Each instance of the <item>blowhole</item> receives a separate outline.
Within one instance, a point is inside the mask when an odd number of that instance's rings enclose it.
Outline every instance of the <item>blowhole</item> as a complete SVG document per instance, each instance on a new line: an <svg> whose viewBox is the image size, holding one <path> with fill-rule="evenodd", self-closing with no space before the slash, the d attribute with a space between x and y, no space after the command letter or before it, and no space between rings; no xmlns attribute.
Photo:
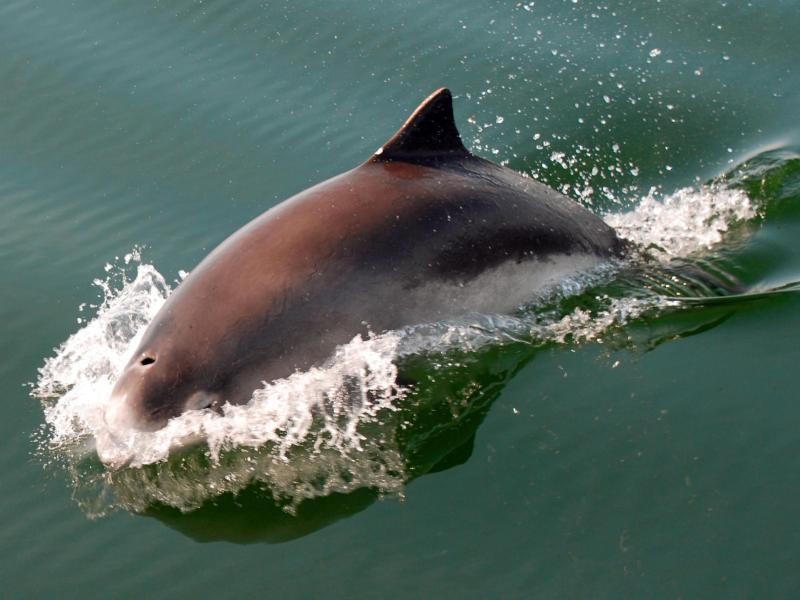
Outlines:
<svg viewBox="0 0 800 600"><path fill-rule="evenodd" d="M147 356L147 357L142 358L140 362L141 365L146 366L155 363L155 358Z"/></svg>

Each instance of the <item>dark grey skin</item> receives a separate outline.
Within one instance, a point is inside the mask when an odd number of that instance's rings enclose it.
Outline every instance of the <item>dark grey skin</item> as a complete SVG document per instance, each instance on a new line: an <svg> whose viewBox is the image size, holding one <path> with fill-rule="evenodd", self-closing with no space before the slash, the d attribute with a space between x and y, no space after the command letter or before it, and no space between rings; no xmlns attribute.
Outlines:
<svg viewBox="0 0 800 600"><path fill-rule="evenodd" d="M454 122L451 92L442 88L427 98L389 142L364 164L289 198L243 227L210 253L175 290L146 330L141 343L116 384L106 418L109 426L155 431L186 410L246 403L261 384L324 362L339 345L368 330L380 332L451 317L470 310L511 311L507 294L487 288L482 277L492 272L515 273L518 267L544 268L568 257L601 261L621 254L625 249L614 231L595 215L543 184L470 154L463 145Z"/></svg>

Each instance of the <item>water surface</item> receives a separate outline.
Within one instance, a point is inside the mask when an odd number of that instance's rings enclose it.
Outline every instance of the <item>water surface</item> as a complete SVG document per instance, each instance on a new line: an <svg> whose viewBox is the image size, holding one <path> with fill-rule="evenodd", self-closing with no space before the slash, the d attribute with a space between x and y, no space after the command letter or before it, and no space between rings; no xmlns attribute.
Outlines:
<svg viewBox="0 0 800 600"><path fill-rule="evenodd" d="M596 2L574 1L422 3L78 2L9 1L0 8L0 321L5 348L0 374L4 395L0 540L0 582L12 597L109 595L162 597L264 593L284 597L620 597L786 597L800 586L794 559L800 552L797 411L792 373L797 357L798 295L774 289L800 281L800 136L796 116L800 93L795 36L800 20L795 2ZM404 369L429 379L417 400L416 433L400 439L407 471L396 487L328 494L293 516L247 496L186 517L168 503L148 518L118 507L103 490L141 490L141 479L104 489L107 478L98 464L85 465L77 486L59 453L37 451L48 437L41 403L28 395L47 357L72 334L86 329L106 295L96 278L120 291L126 255L141 247L142 259L171 285L227 235L278 201L362 161L389 137L423 97L444 84L454 90L456 115L466 145L477 154L541 178L655 247L651 266L549 303L549 321L535 312L519 322L483 323L494 342L468 336L436 357L410 358ZM698 264L737 281L715 298L624 313L628 301L680 294L666 279L675 260ZM377 447L372 455L395 483L392 455Z"/></svg>

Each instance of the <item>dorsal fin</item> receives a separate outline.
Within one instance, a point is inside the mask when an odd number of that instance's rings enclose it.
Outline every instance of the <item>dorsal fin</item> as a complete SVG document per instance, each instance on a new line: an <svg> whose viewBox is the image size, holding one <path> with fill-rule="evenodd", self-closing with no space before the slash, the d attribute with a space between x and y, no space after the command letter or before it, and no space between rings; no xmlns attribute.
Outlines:
<svg viewBox="0 0 800 600"><path fill-rule="evenodd" d="M448 88L440 88L423 101L420 105L391 139L386 142L371 159L378 162L385 161L427 162L450 158L471 156L463 144L455 124L452 103L452 96Z"/></svg>

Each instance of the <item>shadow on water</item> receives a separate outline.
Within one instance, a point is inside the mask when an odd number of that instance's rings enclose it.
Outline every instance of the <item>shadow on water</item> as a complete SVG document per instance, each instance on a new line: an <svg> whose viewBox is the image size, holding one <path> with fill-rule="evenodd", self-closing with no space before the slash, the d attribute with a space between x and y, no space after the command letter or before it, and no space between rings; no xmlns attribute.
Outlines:
<svg viewBox="0 0 800 600"><path fill-rule="evenodd" d="M157 519L170 527L199 542L227 541L240 544L257 543L281 543L302 537L364 510L379 497L373 489L363 488L347 494L336 493L301 503L293 514L288 512L263 487L254 485L236 494L228 492L193 511L185 513L174 507L163 505L154 505L142 514Z"/></svg>
<svg viewBox="0 0 800 600"><path fill-rule="evenodd" d="M406 466L406 485L419 477L453 468L466 463L472 455L476 432L508 382L543 350L555 346L553 342L538 345L525 341L491 347L478 352L451 352L437 356L414 356L404 361L401 371L405 384L414 381L414 390L404 403L406 408L391 415L394 433ZM362 511L384 495L374 488L360 488L346 494L338 493L303 500L291 508L262 484L253 484L238 493L227 492L188 512L163 504L153 504L140 514L157 520L198 542L226 541L240 544L259 543L282 543L305 536ZM604 341L609 349L618 350L626 349L634 353L647 352L666 342L702 333L720 324L737 311L739 304L731 303L696 306L694 310L667 311L655 316L635 320L616 330L608 331Z"/></svg>

